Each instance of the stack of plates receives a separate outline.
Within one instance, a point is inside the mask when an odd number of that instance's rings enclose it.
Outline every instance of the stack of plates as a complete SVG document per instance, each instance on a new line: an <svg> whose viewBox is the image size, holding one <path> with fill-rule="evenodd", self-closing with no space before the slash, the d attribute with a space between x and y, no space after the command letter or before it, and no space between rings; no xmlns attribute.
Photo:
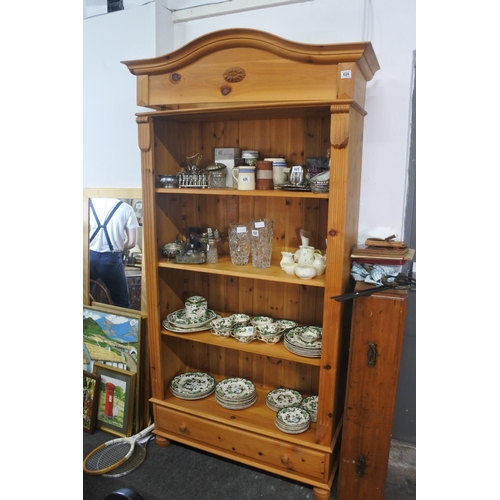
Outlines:
<svg viewBox="0 0 500 500"><path fill-rule="evenodd" d="M317 327L305 326L307 327L297 327L285 333L284 338L284 344L286 349L293 353L306 357L321 357L321 350L322 342L321 337L317 340L310 342L303 340L301 333L306 330L317 329L321 335L321 328Z"/></svg>
<svg viewBox="0 0 500 500"><path fill-rule="evenodd" d="M170 314L162 321L162 325L164 328L174 332L181 333L196 332L210 329L211 327L210 322L220 316L212 310L208 309L204 317L195 319L187 318L185 309L181 309Z"/></svg>
<svg viewBox="0 0 500 500"><path fill-rule="evenodd" d="M173 395L181 399L192 400L202 399L212 394L215 390L215 379L210 374L201 372L186 372L173 378L170 384L170 389Z"/></svg>
<svg viewBox="0 0 500 500"><path fill-rule="evenodd" d="M254 384L249 380L241 378L229 378L221 381L216 385L215 392L216 399L219 404L225 408L235 410L247 408L251 406L255 403L257 396Z"/></svg>
<svg viewBox="0 0 500 500"><path fill-rule="evenodd" d="M301 404L301 407L309 413L311 420L312 423L317 421L318 395L314 395L304 398Z"/></svg>
<svg viewBox="0 0 500 500"><path fill-rule="evenodd" d="M268 407L272 410L277 412L282 408L295 406L300 407L302 401L302 397L300 393L294 390L285 388L279 388L271 391L267 394L266 399L266 403Z"/></svg>
<svg viewBox="0 0 500 500"><path fill-rule="evenodd" d="M279 410L276 415L275 420L275 425L283 432L291 434L298 434L306 431L310 425L310 416L308 412L302 408L292 407L287 407Z"/></svg>

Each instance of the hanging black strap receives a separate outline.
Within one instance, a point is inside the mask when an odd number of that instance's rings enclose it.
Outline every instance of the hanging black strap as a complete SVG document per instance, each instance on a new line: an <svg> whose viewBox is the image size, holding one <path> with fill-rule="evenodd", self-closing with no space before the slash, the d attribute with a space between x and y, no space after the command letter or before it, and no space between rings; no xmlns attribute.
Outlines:
<svg viewBox="0 0 500 500"><path fill-rule="evenodd" d="M106 227L108 223L118 208L123 202L119 201L117 205L113 208L102 225L100 221L93 205L92 200L90 200L90 207L93 213L95 219L97 223L97 227L91 237L89 242L93 242L92 241L99 231L101 229L103 229L111 252L115 251L114 250L113 246L110 239L109 234Z"/></svg>

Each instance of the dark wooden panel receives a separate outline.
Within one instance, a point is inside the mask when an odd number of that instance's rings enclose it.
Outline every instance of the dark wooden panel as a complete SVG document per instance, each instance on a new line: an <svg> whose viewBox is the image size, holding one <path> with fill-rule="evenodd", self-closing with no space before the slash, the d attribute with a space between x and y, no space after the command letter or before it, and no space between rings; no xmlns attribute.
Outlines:
<svg viewBox="0 0 500 500"><path fill-rule="evenodd" d="M355 299L353 309L347 387L342 436L341 455L337 496L338 500L355 500L360 499L383 500L389 456L393 418L406 314L407 298L407 291L390 291Z"/></svg>

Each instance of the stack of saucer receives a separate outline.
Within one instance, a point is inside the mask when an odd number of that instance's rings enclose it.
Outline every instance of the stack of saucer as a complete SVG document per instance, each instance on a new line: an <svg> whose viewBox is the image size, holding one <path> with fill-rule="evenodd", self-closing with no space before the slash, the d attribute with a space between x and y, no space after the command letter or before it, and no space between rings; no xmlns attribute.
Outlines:
<svg viewBox="0 0 500 500"><path fill-rule="evenodd" d="M302 397L300 393L294 390L285 388L279 388L271 391L267 394L266 399L266 403L269 408L277 413L281 409L287 407L295 406L300 407L302 401Z"/></svg>
<svg viewBox="0 0 500 500"><path fill-rule="evenodd" d="M312 423L317 421L318 395L314 395L304 398L301 404L301 407L309 413L311 420Z"/></svg>
<svg viewBox="0 0 500 500"><path fill-rule="evenodd" d="M275 425L282 431L289 434L298 434L306 431L310 425L310 416L308 412L302 408L292 407L287 407L279 410L276 415L275 420Z"/></svg>
<svg viewBox="0 0 500 500"><path fill-rule="evenodd" d="M202 399L212 394L215 390L215 379L210 374L201 372L186 372L173 378L170 384L170 389L173 395L181 399L192 400Z"/></svg>
<svg viewBox="0 0 500 500"><path fill-rule="evenodd" d="M215 386L215 396L218 403L225 408L236 410L247 408L253 405L257 398L256 390L254 384L249 380L241 378L229 378L221 381Z"/></svg>
<svg viewBox="0 0 500 500"><path fill-rule="evenodd" d="M309 326L295 327L284 334L284 345L286 349L293 353L306 357L321 357L321 350L322 342L321 337L322 329L319 327Z"/></svg>
<svg viewBox="0 0 500 500"><path fill-rule="evenodd" d="M162 325L164 328L174 332L180 333L200 331L210 329L210 322L220 316L212 310L207 308L207 300L201 296L192 296L187 299L185 303L185 308L176 311L172 313L168 314L167 318L162 321Z"/></svg>

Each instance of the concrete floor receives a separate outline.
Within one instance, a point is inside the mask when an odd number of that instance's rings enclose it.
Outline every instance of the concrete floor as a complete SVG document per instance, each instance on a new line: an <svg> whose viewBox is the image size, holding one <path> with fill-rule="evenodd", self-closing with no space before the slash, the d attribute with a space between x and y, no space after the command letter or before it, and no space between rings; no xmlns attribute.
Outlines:
<svg viewBox="0 0 500 500"><path fill-rule="evenodd" d="M411 500L416 499L416 447L411 445L393 440L391 444L385 494L385 500Z"/></svg>
<svg viewBox="0 0 500 500"><path fill-rule="evenodd" d="M108 478L98 475L90 475L83 473L83 500L104 500L107 495L123 487L129 488L140 494L146 500L185 500L194 498L198 500L219 500L224 497L233 500L314 500L312 488L306 484L299 483L218 457L173 442L166 448L157 447L153 441L147 445L147 458L139 468L128 475L115 478ZM384 500L416 500L416 450L414 446L393 440L391 446L384 496ZM109 440L110 435L97 429L94 435L83 432L83 453L84 457L99 444ZM337 476L333 484L330 500L336 500Z"/></svg>

